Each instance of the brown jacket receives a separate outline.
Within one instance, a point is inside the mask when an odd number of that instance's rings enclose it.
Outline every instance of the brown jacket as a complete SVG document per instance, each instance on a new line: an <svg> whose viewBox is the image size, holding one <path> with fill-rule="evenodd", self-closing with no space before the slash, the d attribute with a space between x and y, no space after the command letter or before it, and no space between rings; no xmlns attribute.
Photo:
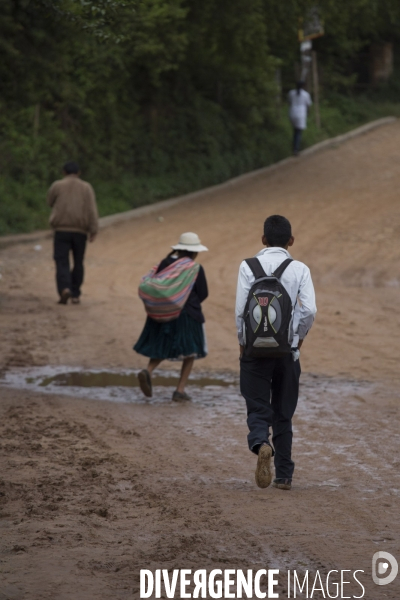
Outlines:
<svg viewBox="0 0 400 600"><path fill-rule="evenodd" d="M76 175L68 175L61 180L55 181L51 186L47 195L47 203L52 209L51 215L49 221L52 228L58 231L75 231L87 234L91 236L95 235L98 230L98 214L94 190L90 184L82 180Z"/></svg>

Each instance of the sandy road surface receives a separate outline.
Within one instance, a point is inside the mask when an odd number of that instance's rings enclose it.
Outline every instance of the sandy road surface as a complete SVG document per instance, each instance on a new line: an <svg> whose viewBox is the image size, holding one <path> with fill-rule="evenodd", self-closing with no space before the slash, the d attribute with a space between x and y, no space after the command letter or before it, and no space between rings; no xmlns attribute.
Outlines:
<svg viewBox="0 0 400 600"><path fill-rule="evenodd" d="M396 582L377 591L370 578L372 553L385 549L400 558L398 504L400 490L398 414L399 301L400 165L400 124L382 128L335 148L288 165L283 169L223 192L164 211L162 223L154 215L108 228L89 249L83 303L79 306L56 306L50 242L37 251L27 244L1 250L0 359L3 370L46 364L109 368L139 368L144 362L130 350L143 325L143 310L135 294L139 276L164 256L181 231L195 230L211 251L201 257L209 281L210 297L205 304L210 355L195 368L237 372L237 348L232 316L238 263L259 249L262 223L267 214L284 213L292 222L296 240L292 255L310 265L316 287L319 315L302 353L304 380L296 422L295 458L297 465L294 489L289 493L256 489L252 477L254 459L245 446L246 427L243 406L238 399L229 404L174 406L166 400L157 405L116 404L1 388L0 573L0 598L61 599L138 598L138 568L253 568L342 569L365 569L366 597L372 600L398 599L400 592Z"/></svg>
<svg viewBox="0 0 400 600"><path fill-rule="evenodd" d="M165 211L162 223L154 215L108 228L89 249L86 263L87 273L82 306L75 307L56 306L50 241L44 241L42 251L33 251L33 245L14 246L0 252L2 278L1 317L5 331L0 342L0 355L2 364L57 364L140 367L145 362L130 350L143 325L144 312L136 292L139 277L164 256L183 230L195 230L211 251L201 256L210 285L210 298L204 303L211 356L197 365L199 369L237 369L237 347L232 315L239 262L259 250L263 219L271 213L284 214L291 220L296 238L293 255L310 265L317 291L319 316L302 356L304 370L326 374L368 378L397 377L400 345L400 317L397 309L400 281L400 164L399 157L400 123L381 128L338 147L298 161L280 170L201 200L182 204Z"/></svg>

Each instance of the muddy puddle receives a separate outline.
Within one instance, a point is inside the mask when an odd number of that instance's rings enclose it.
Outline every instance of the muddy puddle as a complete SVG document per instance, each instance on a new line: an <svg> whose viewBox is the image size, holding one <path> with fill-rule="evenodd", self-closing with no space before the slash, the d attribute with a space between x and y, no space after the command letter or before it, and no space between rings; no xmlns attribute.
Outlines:
<svg viewBox="0 0 400 600"><path fill-rule="evenodd" d="M117 402L157 404L171 402L172 393L176 388L178 381L178 371L160 370L153 378L153 398L145 398L138 385L137 370L90 370L60 366L58 367L46 366L9 370L0 378L0 385L37 392ZM374 394L375 384L361 381L333 378L303 373L301 380L299 404L302 408L302 416L313 418L322 405L330 411L339 402L345 399L352 402L363 403ZM190 396L193 404L216 407L225 414L245 416L245 403L240 393L238 375L231 373L201 373L192 374L186 391Z"/></svg>
<svg viewBox="0 0 400 600"><path fill-rule="evenodd" d="M128 373L122 373L107 371L70 371L72 372L59 373L50 377L44 377L39 384L40 387L46 387L50 385L97 388L110 387L139 387L139 384L136 372ZM232 383L224 380L210 377L202 377L194 380L194 385L202 387L215 386L221 386L226 387L232 385ZM153 387L176 387L178 381L177 376L156 376L152 377ZM35 378L27 378L27 384L34 382Z"/></svg>
<svg viewBox="0 0 400 600"><path fill-rule="evenodd" d="M173 392L176 388L179 380L177 371L161 371L152 378L153 384L153 398L145 398L140 390L137 377L138 371L126 370L101 370L73 369L66 367L47 367L15 369L6 372L0 380L0 385L40 392L101 400L136 403L157 403L170 402ZM195 403L204 403L209 404L214 402L238 400L240 396L238 385L238 379L232 374L215 374L199 373L192 376L187 387L187 392Z"/></svg>

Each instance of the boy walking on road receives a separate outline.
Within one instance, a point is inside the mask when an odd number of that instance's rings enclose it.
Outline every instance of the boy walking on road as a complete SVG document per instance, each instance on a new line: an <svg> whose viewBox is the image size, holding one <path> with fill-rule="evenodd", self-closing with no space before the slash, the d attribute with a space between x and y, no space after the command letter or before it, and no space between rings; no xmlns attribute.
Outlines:
<svg viewBox="0 0 400 600"><path fill-rule="evenodd" d="M316 312L315 294L309 268L304 264L292 258L288 251L294 242L290 223L284 216L274 215L266 218L262 240L265 247L253 258L241 263L239 271L236 302L236 321L240 350L240 387L247 406L248 441L249 449L258 456L255 475L256 483L260 488L269 487L272 478L271 459L274 455L276 475L272 486L290 491L294 467L291 456L292 442L292 420L298 401L300 370L299 351L305 338L313 323ZM271 426L273 431L273 449L269 440Z"/></svg>
<svg viewBox="0 0 400 600"><path fill-rule="evenodd" d="M94 190L90 184L80 179L79 166L74 162L67 162L63 169L64 178L52 184L47 195L47 203L52 209L50 220L50 224L55 231L54 238L54 259L56 263L56 277L57 287L60 298L59 304L66 304L71 296L73 304L80 304L80 289L83 282L84 272L83 262L87 238L92 243L97 235L98 227L98 214ZM72 251L74 266L70 272L69 255Z"/></svg>

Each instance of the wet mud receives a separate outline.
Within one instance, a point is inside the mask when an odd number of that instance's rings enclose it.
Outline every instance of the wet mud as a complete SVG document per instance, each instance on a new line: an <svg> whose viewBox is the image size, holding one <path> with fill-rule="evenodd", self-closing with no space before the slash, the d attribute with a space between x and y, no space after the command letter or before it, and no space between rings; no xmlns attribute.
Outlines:
<svg viewBox="0 0 400 600"><path fill-rule="evenodd" d="M0 407L0 439L1 463L0 494L1 562L4 590L18 598L39 600L139 598L139 569L281 568L279 592L285 598L287 569L320 571L325 574L331 569L363 569L367 598L374 598L371 577L371 561L374 551L382 549L398 555L400 532L397 516L400 491L400 477L397 461L399 408L395 394L372 383L308 376L303 377L298 409L294 419L294 445L295 475L292 492L256 488L254 481L255 457L247 449L246 409L237 387L190 387L193 401L181 404L171 402L170 388L157 388L153 402L101 398L107 388L59 387L57 393L39 385L35 390L3 386ZM386 443L377 450L376 433L384 431ZM398 600L398 589L388 588L386 598ZM113 390L118 394L124 389L133 395L135 388L120 388Z"/></svg>
<svg viewBox="0 0 400 600"><path fill-rule="evenodd" d="M59 386L94 388L103 387L139 387L137 373L128 373L108 372L100 371L96 372L80 371L71 371L73 372L60 373L51 377L47 377L41 380L39 384L40 387L46 387L53 384ZM210 377L195 378L193 385L202 387L217 386L228 386L231 384L223 379L218 379ZM153 376L152 381L154 387L176 387L178 380L176 375L172 376ZM34 382L34 378L27 378L27 384Z"/></svg>

